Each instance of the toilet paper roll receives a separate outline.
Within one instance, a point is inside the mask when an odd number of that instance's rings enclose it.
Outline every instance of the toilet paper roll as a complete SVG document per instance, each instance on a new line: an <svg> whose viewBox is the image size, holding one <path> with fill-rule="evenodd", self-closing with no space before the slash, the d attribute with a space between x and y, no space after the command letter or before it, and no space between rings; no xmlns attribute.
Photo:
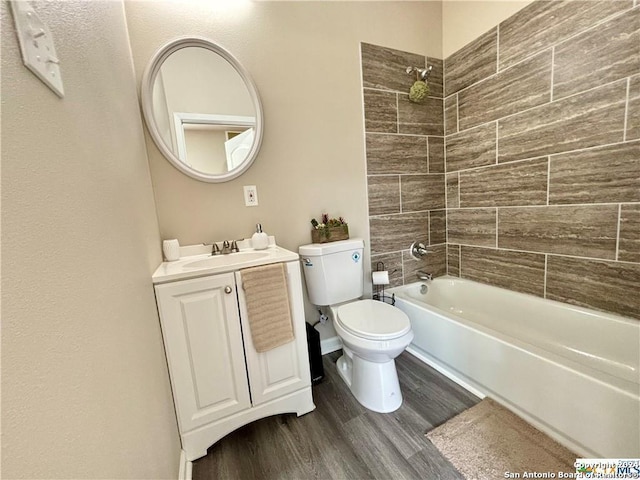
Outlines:
<svg viewBox="0 0 640 480"><path fill-rule="evenodd" d="M376 285L388 285L389 283L389 276L388 271L374 271L373 273L372 271L372 276L373 284Z"/></svg>

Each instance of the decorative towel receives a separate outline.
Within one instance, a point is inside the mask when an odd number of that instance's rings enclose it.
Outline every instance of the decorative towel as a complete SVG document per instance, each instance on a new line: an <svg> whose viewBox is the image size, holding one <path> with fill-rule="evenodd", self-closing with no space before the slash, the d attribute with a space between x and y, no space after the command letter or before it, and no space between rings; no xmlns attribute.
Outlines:
<svg viewBox="0 0 640 480"><path fill-rule="evenodd" d="M294 339L285 269L284 264L280 263L244 269L241 270L242 279L251 334L255 350L260 353L267 351L290 342Z"/></svg>

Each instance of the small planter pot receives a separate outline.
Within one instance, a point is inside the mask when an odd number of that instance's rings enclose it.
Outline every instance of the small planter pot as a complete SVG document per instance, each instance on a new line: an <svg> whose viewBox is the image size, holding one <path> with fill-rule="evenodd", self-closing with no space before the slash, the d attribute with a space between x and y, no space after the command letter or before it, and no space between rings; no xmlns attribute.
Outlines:
<svg viewBox="0 0 640 480"><path fill-rule="evenodd" d="M319 229L315 229L311 231L312 243L324 243L336 241L349 239L349 233L347 224L335 227L330 227Z"/></svg>

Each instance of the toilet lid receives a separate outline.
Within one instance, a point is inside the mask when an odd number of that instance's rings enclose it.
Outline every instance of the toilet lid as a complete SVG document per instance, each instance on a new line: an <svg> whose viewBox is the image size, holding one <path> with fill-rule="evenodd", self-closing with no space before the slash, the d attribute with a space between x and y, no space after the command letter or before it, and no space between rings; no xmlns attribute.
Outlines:
<svg viewBox="0 0 640 480"><path fill-rule="evenodd" d="M340 323L346 330L355 335L364 338L377 340L397 338L409 332L411 328L410 321L406 314L399 309L383 302L371 300L361 300L339 307L337 313L337 317Z"/></svg>

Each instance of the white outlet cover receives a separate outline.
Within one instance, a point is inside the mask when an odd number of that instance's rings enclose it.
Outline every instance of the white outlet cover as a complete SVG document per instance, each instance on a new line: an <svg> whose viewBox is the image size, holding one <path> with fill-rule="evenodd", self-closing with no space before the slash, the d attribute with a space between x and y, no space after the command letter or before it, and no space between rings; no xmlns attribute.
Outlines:
<svg viewBox="0 0 640 480"><path fill-rule="evenodd" d="M64 98L64 91L60 67L51 32L36 13L29 2L12 0L10 2L24 64L53 91L60 97Z"/></svg>
<svg viewBox="0 0 640 480"><path fill-rule="evenodd" d="M244 192L245 206L258 206L257 188L253 185L248 186L244 186Z"/></svg>

